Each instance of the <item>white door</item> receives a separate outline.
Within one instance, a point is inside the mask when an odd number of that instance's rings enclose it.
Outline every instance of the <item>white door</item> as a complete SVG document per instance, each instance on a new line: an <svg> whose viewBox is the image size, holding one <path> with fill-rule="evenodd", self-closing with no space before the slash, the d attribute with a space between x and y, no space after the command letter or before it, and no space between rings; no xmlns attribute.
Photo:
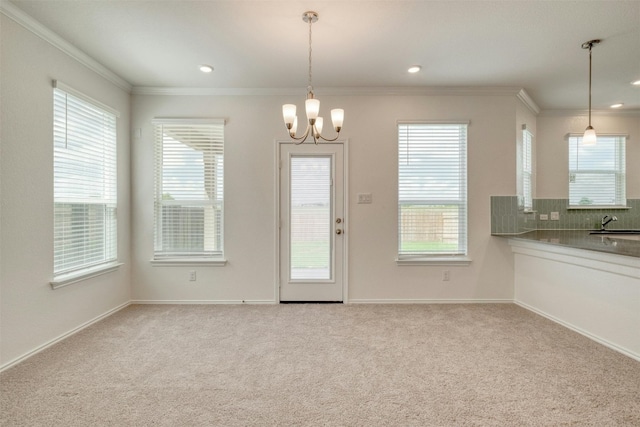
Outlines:
<svg viewBox="0 0 640 427"><path fill-rule="evenodd" d="M280 249L279 278L279 301L343 301L345 242L344 193L344 145L340 143L322 143L318 145L306 143L299 145L281 143L279 147L280 179L280 197L279 206L280 226L279 245Z"/></svg>

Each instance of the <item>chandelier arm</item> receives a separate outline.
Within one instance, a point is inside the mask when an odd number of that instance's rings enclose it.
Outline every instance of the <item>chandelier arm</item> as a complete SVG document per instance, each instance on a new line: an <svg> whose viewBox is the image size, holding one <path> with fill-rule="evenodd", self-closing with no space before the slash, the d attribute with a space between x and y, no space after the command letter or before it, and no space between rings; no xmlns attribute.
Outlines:
<svg viewBox="0 0 640 427"><path fill-rule="evenodd" d="M331 139L326 138L323 136L319 134L318 137L318 138L327 142L337 141L336 140L338 139L339 135L339 133L338 133L335 138Z"/></svg>
<svg viewBox="0 0 640 427"><path fill-rule="evenodd" d="M308 123L304 134L300 137L296 137L295 135L291 135L291 133L289 133L290 138L294 140L295 141L301 141L294 144L298 145L304 142L304 141L308 136L310 131L310 127Z"/></svg>

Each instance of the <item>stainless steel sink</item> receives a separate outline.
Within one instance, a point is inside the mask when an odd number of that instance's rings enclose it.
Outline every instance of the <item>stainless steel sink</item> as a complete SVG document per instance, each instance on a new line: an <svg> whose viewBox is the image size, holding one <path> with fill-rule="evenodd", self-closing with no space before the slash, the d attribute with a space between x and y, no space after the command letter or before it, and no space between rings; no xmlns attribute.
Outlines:
<svg viewBox="0 0 640 427"><path fill-rule="evenodd" d="M615 239L635 240L640 241L640 230L624 229L612 229L610 230L592 230L588 233L591 235L598 235L604 237Z"/></svg>
<svg viewBox="0 0 640 427"><path fill-rule="evenodd" d="M589 234L608 235L629 234L629 235L640 234L640 230L634 229L610 229L608 230L590 230Z"/></svg>

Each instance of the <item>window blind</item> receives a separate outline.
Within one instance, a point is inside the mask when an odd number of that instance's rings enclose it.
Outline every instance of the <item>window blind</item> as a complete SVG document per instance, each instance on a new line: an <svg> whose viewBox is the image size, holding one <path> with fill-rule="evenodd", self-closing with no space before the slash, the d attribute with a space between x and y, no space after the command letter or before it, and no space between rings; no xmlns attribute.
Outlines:
<svg viewBox="0 0 640 427"><path fill-rule="evenodd" d="M398 128L398 139L399 255L460 255L467 253L467 123L399 123Z"/></svg>
<svg viewBox="0 0 640 427"><path fill-rule="evenodd" d="M117 260L117 230L116 209L117 205L116 124L116 115L86 100L71 94L57 86L54 90L54 117L53 121L54 159L54 277L111 262Z"/></svg>
<svg viewBox="0 0 640 427"><path fill-rule="evenodd" d="M595 145L582 145L582 136L569 136L569 205L574 206L626 206L626 196L625 183L626 179L625 166L625 154L626 136L611 136L603 135L598 137Z"/></svg>
<svg viewBox="0 0 640 427"><path fill-rule="evenodd" d="M522 159L523 169L522 173L523 185L524 211L530 211L533 209L532 188L532 142L533 136L526 128L523 132L523 157Z"/></svg>
<svg viewBox="0 0 640 427"><path fill-rule="evenodd" d="M207 257L222 256L223 248L223 199L224 120L191 121L187 120L159 121L154 121L156 146L155 191L155 258L180 257Z"/></svg>

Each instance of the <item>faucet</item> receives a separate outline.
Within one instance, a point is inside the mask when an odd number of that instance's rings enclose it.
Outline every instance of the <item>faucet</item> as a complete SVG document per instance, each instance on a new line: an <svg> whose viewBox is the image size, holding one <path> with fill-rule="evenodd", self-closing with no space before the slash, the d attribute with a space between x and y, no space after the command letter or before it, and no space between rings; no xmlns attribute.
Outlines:
<svg viewBox="0 0 640 427"><path fill-rule="evenodd" d="M601 231L604 231L607 224L613 221L617 221L617 217L616 216L612 216L606 215L602 218L601 223Z"/></svg>

